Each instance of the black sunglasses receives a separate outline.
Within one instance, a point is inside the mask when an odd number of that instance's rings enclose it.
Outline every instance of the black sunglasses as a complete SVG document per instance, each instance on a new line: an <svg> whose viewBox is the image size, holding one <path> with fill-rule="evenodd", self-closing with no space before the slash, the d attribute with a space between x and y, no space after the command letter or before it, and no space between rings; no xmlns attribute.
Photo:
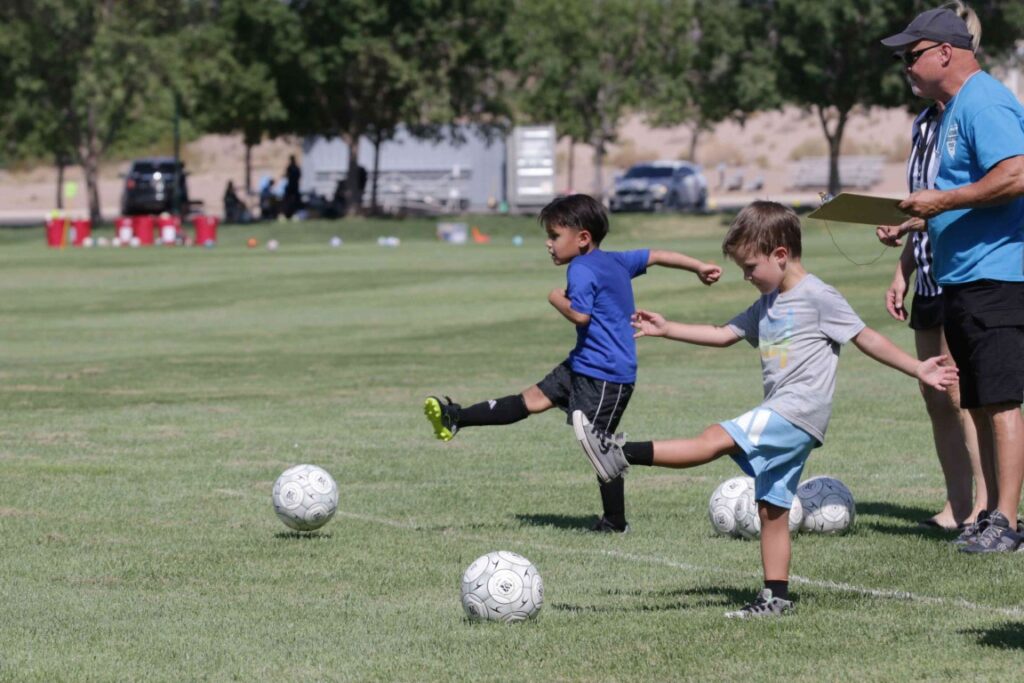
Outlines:
<svg viewBox="0 0 1024 683"><path fill-rule="evenodd" d="M907 67L913 66L922 54L934 48L941 47L944 43L940 43L915 51L894 53L893 58L902 62Z"/></svg>

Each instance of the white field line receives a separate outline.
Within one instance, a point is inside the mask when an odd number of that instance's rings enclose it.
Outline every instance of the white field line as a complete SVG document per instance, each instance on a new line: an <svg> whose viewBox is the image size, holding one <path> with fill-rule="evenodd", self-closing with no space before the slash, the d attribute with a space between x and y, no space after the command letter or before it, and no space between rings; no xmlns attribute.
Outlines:
<svg viewBox="0 0 1024 683"><path fill-rule="evenodd" d="M790 582L827 590L889 600L894 600L933 606L956 607L1018 618L1024 616L1024 607L999 607L976 603L960 598L950 598L924 595L897 589L875 589L835 581L814 579L791 574ZM604 549L583 549L539 543L530 543L534 547L567 554L603 556L640 564L655 564L689 572L701 572L719 574L730 574L745 578L760 578L760 573L745 572L719 567L698 565L650 555L644 555ZM424 531L423 527L417 524L338 510L336 515L366 522L407 530ZM461 533L456 533L461 538L493 542L493 538Z"/></svg>

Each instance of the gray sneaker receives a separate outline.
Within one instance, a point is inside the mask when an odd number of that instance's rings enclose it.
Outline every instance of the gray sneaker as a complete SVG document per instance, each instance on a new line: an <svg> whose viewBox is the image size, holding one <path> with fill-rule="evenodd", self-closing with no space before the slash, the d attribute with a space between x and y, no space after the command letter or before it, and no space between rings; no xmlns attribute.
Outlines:
<svg viewBox="0 0 1024 683"><path fill-rule="evenodd" d="M600 479L604 482L609 482L619 477L630 468L622 450L625 440L623 435L612 435L593 426L582 411L576 410L572 415L575 434Z"/></svg>
<svg viewBox="0 0 1024 683"><path fill-rule="evenodd" d="M961 547L971 542L982 532L986 529L989 523L989 512L982 509L976 517L976 521L966 526L958 537L952 541L952 545Z"/></svg>
<svg viewBox="0 0 1024 683"><path fill-rule="evenodd" d="M737 618L742 619L760 617L769 617L780 616L795 609L792 601L774 597L770 589L764 588L758 594L755 600L739 610L728 612L724 615L728 618Z"/></svg>
<svg viewBox="0 0 1024 683"><path fill-rule="evenodd" d="M994 511L990 514L988 526L970 541L959 548L960 552L972 554L984 553L1013 552L1021 545L1021 535L1015 530L1011 530L1009 521L1000 511Z"/></svg>

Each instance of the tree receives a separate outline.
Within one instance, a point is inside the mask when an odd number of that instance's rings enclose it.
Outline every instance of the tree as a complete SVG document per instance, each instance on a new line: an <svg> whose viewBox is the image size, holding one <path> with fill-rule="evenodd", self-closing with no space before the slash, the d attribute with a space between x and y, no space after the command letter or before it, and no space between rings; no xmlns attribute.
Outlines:
<svg viewBox="0 0 1024 683"><path fill-rule="evenodd" d="M689 159L695 162L699 137L717 123L730 117L742 121L752 112L779 106L773 50L765 35L765 7L740 0L720 0L711 3L688 0L670 0L658 35L660 60L656 60L644 88L643 107L649 121L656 126L687 125L691 131Z"/></svg>
<svg viewBox="0 0 1024 683"><path fill-rule="evenodd" d="M658 0L521 0L517 5L509 33L518 37L515 67L525 94L520 102L529 117L554 121L556 129L593 145L596 174L593 194L601 198L605 192L602 170L608 144L615 141L619 125L626 112L640 102L643 78L658 58L655 39L665 17L666 3Z"/></svg>
<svg viewBox="0 0 1024 683"><path fill-rule="evenodd" d="M358 140L367 133L386 138L400 121L412 124L461 120L487 120L500 114L501 89L494 76L507 6L497 0L465 0L459 3L440 3L430 0L297 0L289 5L299 19L302 46L292 75L282 86L282 94L296 132L339 137L350 151L346 187L348 212L359 206Z"/></svg>
<svg viewBox="0 0 1024 683"><path fill-rule="evenodd" d="M778 48L779 80L780 91L787 100L810 109L817 115L829 145L829 192L834 194L841 190L838 161L845 125L856 107L911 105L918 109L922 103L914 100L900 66L892 60L888 50L878 43L882 38L900 31L920 12L935 5L909 0L774 0L774 8L766 16L766 23ZM976 5L983 24L983 44L988 54L997 54L1006 49L1020 32L1021 2L988 1Z"/></svg>
<svg viewBox="0 0 1024 683"><path fill-rule="evenodd" d="M118 140L130 118L137 115L147 93L158 87L163 58L158 38L189 9L153 0L125 3L111 0L15 0L4 5L0 17L19 46L10 68L15 78L16 126L60 160L67 153L84 171L90 216L97 224L101 217L98 187L100 161L108 149Z"/></svg>
<svg viewBox="0 0 1024 683"><path fill-rule="evenodd" d="M288 114L279 95L279 80L289 77L285 70L295 62L300 44L298 22L286 5L277 0L223 0L218 7L213 21L181 36L185 54L203 56L185 61L192 113L198 125L207 132L224 133L241 132L245 146L244 183L247 192L252 192L251 169L251 150L267 135L274 136L289 130Z"/></svg>

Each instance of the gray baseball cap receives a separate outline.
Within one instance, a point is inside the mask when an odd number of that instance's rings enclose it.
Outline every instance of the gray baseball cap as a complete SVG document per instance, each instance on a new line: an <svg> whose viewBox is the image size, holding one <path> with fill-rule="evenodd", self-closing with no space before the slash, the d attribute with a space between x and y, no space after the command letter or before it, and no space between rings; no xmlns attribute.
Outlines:
<svg viewBox="0 0 1024 683"><path fill-rule="evenodd" d="M940 8L926 11L918 15L902 32L886 38L880 42L885 46L891 48L902 48L921 40L932 40L942 43L947 43L956 48L972 50L972 37L963 21L956 13L949 9Z"/></svg>

